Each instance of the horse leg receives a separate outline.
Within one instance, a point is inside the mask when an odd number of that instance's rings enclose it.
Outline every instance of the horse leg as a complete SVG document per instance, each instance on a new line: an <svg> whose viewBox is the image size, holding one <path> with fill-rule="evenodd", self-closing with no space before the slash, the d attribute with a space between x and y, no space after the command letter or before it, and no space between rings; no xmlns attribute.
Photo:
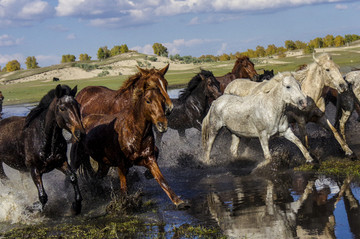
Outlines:
<svg viewBox="0 0 360 239"><path fill-rule="evenodd" d="M355 103L355 109L358 115L357 121L360 121L360 105L357 103Z"/></svg>
<svg viewBox="0 0 360 239"><path fill-rule="evenodd" d="M353 156L354 154L352 151L340 135L334 127L326 117L324 114L318 121L324 128L331 131L345 153L345 155L349 156Z"/></svg>
<svg viewBox="0 0 360 239"><path fill-rule="evenodd" d="M142 164L147 168L148 168L153 176L160 186L164 191L173 203L177 206L184 203L184 201L179 198L172 190L164 178L159 168L155 155L152 155L147 158L143 160Z"/></svg>
<svg viewBox="0 0 360 239"><path fill-rule="evenodd" d="M259 138L263 151L265 159L266 160L259 164L258 164L256 168L260 168L265 166L269 164L270 163L272 158L270 152L268 143L269 139L269 135L268 137L267 133L260 133Z"/></svg>
<svg viewBox="0 0 360 239"><path fill-rule="evenodd" d="M48 200L48 197L43 186L42 178L42 174L35 168L31 168L30 172L31 174L31 176L38 190L38 195L40 203L41 201L42 207L43 209Z"/></svg>
<svg viewBox="0 0 360 239"><path fill-rule="evenodd" d="M82 198L78 184L77 178L75 173L73 171L69 165L67 161L65 161L61 167L57 168L59 170L69 177L70 181L73 186L75 194L75 201L72 205L72 207L76 215L80 213L81 211L81 204Z"/></svg>
<svg viewBox="0 0 360 239"><path fill-rule="evenodd" d="M127 186L126 175L126 171L123 165L119 166L118 167L118 173L120 181L121 190L123 194L126 194L127 192Z"/></svg>
<svg viewBox="0 0 360 239"><path fill-rule="evenodd" d="M314 161L310 154L306 148L302 143L296 136L289 127L284 133L280 134L281 135L285 137L285 138L293 143L299 148L306 160L306 163L311 163Z"/></svg>
<svg viewBox="0 0 360 239"><path fill-rule="evenodd" d="M155 145L156 143L157 147L160 147L161 145L163 134L164 133L160 133L155 127L153 127L153 131L154 131L156 136L156 140Z"/></svg>
<svg viewBox="0 0 360 239"><path fill-rule="evenodd" d="M210 120L210 113L212 112L209 112L202 122L202 140L204 151L204 160L206 164L210 164L210 155L212 147L212 146L217 135L222 126L221 124L222 124L220 119L216 120L217 119Z"/></svg>
<svg viewBox="0 0 360 239"><path fill-rule="evenodd" d="M238 148L240 141L240 139L237 135L233 134L232 134L232 141L231 145L230 150L234 158L235 156L235 158L238 157Z"/></svg>
<svg viewBox="0 0 360 239"><path fill-rule="evenodd" d="M342 110L342 116L340 120L339 121L340 128L340 132L345 142L346 142L346 138L345 131L346 123L351 115L352 112L350 111Z"/></svg>

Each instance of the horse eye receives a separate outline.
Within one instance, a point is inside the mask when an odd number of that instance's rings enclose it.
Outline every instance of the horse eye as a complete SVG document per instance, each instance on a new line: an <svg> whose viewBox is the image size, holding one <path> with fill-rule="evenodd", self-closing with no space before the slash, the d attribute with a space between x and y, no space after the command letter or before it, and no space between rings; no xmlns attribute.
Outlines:
<svg viewBox="0 0 360 239"><path fill-rule="evenodd" d="M329 70L331 69L326 69L327 72L331 71Z"/></svg>
<svg viewBox="0 0 360 239"><path fill-rule="evenodd" d="M290 86L286 86L287 90L288 89L292 88Z"/></svg>
<svg viewBox="0 0 360 239"><path fill-rule="evenodd" d="M65 111L65 106L61 105L58 106L60 107L58 107L60 111Z"/></svg>
<svg viewBox="0 0 360 239"><path fill-rule="evenodd" d="M146 103L149 104L151 103L150 100L146 100Z"/></svg>

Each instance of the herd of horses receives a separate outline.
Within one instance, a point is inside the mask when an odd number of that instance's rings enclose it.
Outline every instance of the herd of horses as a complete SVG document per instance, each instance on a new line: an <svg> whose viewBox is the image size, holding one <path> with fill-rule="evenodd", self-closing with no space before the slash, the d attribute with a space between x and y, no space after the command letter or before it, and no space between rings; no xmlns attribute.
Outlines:
<svg viewBox="0 0 360 239"><path fill-rule="evenodd" d="M171 99L167 92L168 81L164 78L170 64L161 69L143 69L138 67L138 72L127 79L118 91L101 86L87 86L77 93L77 87L72 89L66 85L59 85L44 96L36 107L25 117L14 116L0 120L0 179L7 180L2 163L23 172L29 171L38 191L39 199L44 208L48 199L42 181L42 175L56 168L69 177L75 192L75 200L72 206L75 214L81 213L81 198L76 172L82 173L95 180L99 180L107 175L111 167L117 167L122 192L127 193L127 173L133 165L145 166L175 206L184 206L184 202L169 186L160 170L157 160L159 153L158 146L162 139L162 135L169 127L177 131L180 137L185 137L185 129L195 128L201 131L204 154L202 161L209 164L212 146L219 130L224 127L232 133L231 154L237 157L240 138L246 142L253 138L259 138L266 159L256 167L264 167L272 161L268 143L270 137L277 135L282 136L295 144L300 149L308 163L314 163L315 159L310 155L306 125L309 121L316 122L333 133L346 155L355 156L345 141L345 124L354 109L359 106L360 86L360 71L351 72L343 78L338 67L327 53L317 57L313 56L314 62L295 72L284 72L274 75L273 71L264 70L264 74L258 74L253 64L248 57L239 57L231 72L221 77L215 77L211 71L202 70L191 79L186 88L182 90L178 99ZM337 105L337 120L341 135L325 116L325 104L331 101ZM63 128L71 133L70 166L67 159L67 142L62 133ZM291 123L298 123L300 139L292 132ZM97 170L93 168L90 157L97 162Z"/></svg>

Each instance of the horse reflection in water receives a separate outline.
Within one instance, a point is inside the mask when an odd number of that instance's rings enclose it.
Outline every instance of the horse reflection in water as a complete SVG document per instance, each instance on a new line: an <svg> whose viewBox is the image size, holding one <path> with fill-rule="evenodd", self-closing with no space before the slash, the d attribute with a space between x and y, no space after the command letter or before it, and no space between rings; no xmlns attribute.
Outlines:
<svg viewBox="0 0 360 239"><path fill-rule="evenodd" d="M217 222L220 227L228 236L236 238L309 238L313 237L328 238L336 238L335 233L335 228L336 224L334 211L338 202L343 198L351 232L356 239L360 236L359 224L360 220L360 211L359 202L354 196L350 187L351 179L346 178L338 182L330 178L326 178L322 176L307 175L300 173L294 174L284 174L277 176L270 176L266 178L255 178L252 176L247 176L235 179L233 187L236 189L231 192L216 193L216 188L220 186L215 178L212 183L214 192L209 193L207 197L207 201L210 213ZM297 196L295 198L290 191L295 191Z"/></svg>
<svg viewBox="0 0 360 239"><path fill-rule="evenodd" d="M143 166L147 168L173 203L178 206L184 203L172 190L161 173L157 162L158 150L154 143L154 137L152 129L153 124L159 132L165 132L167 129L167 121L165 113L165 106L166 100L158 86L155 84L148 84L144 87L133 87L138 79L136 78L130 78L123 86L123 91L127 91L131 87L134 93L127 101L127 105L124 105L121 112L113 115L97 114L91 114L83 118L83 123L86 130L86 137L72 146L71 158L76 168L81 164L89 162L89 155L98 162L100 168L117 167L120 180L121 192L127 193L127 183L126 176L130 168L134 165Z"/></svg>
<svg viewBox="0 0 360 239"><path fill-rule="evenodd" d="M313 160L309 153L292 131L289 126L285 112L286 106L290 104L300 108L306 107L306 99L300 88L299 84L293 77L291 73L284 72L278 74L267 83L261 85L257 94L240 97L236 95L224 95L214 101L207 115L204 119L202 125L202 140L205 152L204 154L205 162L210 164L210 153L215 139L219 131L222 127L226 127L232 134L232 139L231 152L234 157L238 157L238 146L240 141L239 137L250 138L258 137L260 141L263 151L266 160L257 166L259 168L268 164L272 161L268 143L271 136L278 134L284 137L295 144L299 148L306 159L306 162L311 163Z"/></svg>
<svg viewBox="0 0 360 239"><path fill-rule="evenodd" d="M216 77L216 80L220 82L220 89L222 93L223 93L227 85L232 81L239 78L245 78L249 79L253 81L259 81L259 76L254 67L254 63L250 61L249 57L245 56L240 56L242 57L238 57L231 72L225 75L220 77Z"/></svg>
<svg viewBox="0 0 360 239"><path fill-rule="evenodd" d="M69 166L66 155L67 149L67 144L62 132L63 128L71 133L75 139L78 139L80 132L84 132L81 121L78 102L74 99L76 92L76 87L71 90L67 85L58 85L55 90L52 90L40 100L39 105L32 109L26 117L13 116L0 121L0 175L1 179L7 179L2 164L3 162L13 168L23 172L30 171L31 176L38 190L39 198L43 208L48 201L48 197L45 191L42 180L42 175L51 171L54 169L58 169L69 177L75 192L75 201L73 204L73 209L76 214L80 213L82 200L77 181L76 175Z"/></svg>
<svg viewBox="0 0 360 239"><path fill-rule="evenodd" d="M189 82L186 88L180 92L180 95L178 99L171 99L173 103L174 107L172 113L167 117L168 121L168 127L176 130L181 138L185 140L185 130L191 128L195 128L201 131L201 123L208 111L212 102L218 98L221 94L219 81L218 83L211 71L201 70L201 72L194 76ZM159 146L163 135L156 130L156 144Z"/></svg>

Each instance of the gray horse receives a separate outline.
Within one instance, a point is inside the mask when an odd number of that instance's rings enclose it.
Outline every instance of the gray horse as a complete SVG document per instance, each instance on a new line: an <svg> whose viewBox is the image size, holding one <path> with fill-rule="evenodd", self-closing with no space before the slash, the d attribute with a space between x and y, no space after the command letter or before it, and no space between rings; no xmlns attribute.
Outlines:
<svg viewBox="0 0 360 239"><path fill-rule="evenodd" d="M300 86L291 73L280 73L273 77L269 82L258 89L257 93L243 97L235 95L224 95L214 101L208 113L202 123L202 140L205 151L204 157L206 163L210 163L210 154L213 143L219 130L223 127L229 129L232 134L233 141L231 149L233 155L237 156L238 145L240 140L239 137L252 138L259 138L265 157L265 161L259 164L257 167L265 166L271 162L271 156L268 144L270 137L277 134L284 137L295 144L302 152L307 162L311 163L313 160L306 148L290 129L285 111L287 105L291 104L301 109L306 107L306 99L300 88Z"/></svg>

